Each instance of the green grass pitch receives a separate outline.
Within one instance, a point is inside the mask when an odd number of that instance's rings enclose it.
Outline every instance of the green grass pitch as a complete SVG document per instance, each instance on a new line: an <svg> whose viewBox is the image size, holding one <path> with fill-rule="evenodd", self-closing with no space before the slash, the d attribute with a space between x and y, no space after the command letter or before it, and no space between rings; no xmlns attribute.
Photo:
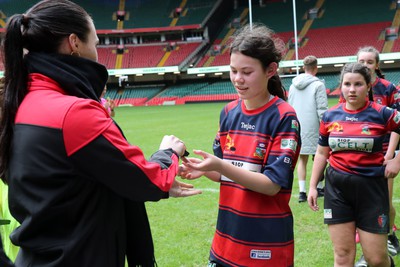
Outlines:
<svg viewBox="0 0 400 267"><path fill-rule="evenodd" d="M158 202L147 202L147 207L154 240L156 257L159 267L193 267L206 266L211 242L215 228L218 204L218 184L211 181L206 178L201 178L191 182L195 187L203 190L203 194L194 197L162 200ZM115 119L121 127L130 143L139 146L147 157L157 150L163 136L172 134L177 136L185 142L190 153L194 149L201 149L212 153L212 142L218 128L218 122L220 110L226 103L208 103L206 104L191 104L175 106L122 107L116 108L116 115ZM302 267L314 266L319 267L333 266L333 251L327 228L323 223L323 211L313 213L306 203L298 203L298 181L295 173L291 203L290 202L294 217L295 230L295 266ZM394 205L399 210L400 191L397 180L395 182ZM311 173L312 162L309 162L307 176L308 180ZM337 99L329 99L330 106L337 103ZM323 207L323 197L318 204ZM357 259L361 253L358 245ZM400 260L396 257L396 265L400 264Z"/></svg>

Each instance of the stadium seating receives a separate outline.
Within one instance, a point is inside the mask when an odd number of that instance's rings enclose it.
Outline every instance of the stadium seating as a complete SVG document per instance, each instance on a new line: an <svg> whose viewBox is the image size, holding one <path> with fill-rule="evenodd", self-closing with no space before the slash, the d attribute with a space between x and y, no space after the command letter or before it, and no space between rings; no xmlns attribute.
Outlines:
<svg viewBox="0 0 400 267"><path fill-rule="evenodd" d="M155 67L159 63L165 52L165 45L143 45L141 46L127 46L123 57L122 68L138 68Z"/></svg>
<svg viewBox="0 0 400 267"><path fill-rule="evenodd" d="M98 62L104 65L109 69L113 69L115 68L116 60L116 48L115 46L113 47L99 47L97 48L98 54Z"/></svg>
<svg viewBox="0 0 400 267"><path fill-rule="evenodd" d="M175 66L179 65L192 53L193 53L200 43L196 42L197 43L177 43L176 48L172 50L170 55L166 61L163 65L164 66Z"/></svg>
<svg viewBox="0 0 400 267"><path fill-rule="evenodd" d="M148 100L160 93L163 89L164 85L151 85L139 87L131 88L121 89L114 85L113 88L108 88L105 97L108 98L113 99L117 106L123 105L136 106L144 105Z"/></svg>
<svg viewBox="0 0 400 267"><path fill-rule="evenodd" d="M355 55L360 46L371 45L375 47L380 51L384 44L384 40L379 40L380 34L383 28L389 26L391 22L381 22L379 23L361 24L349 26L333 27L327 28L313 29L308 31L307 36L308 40L307 45L299 48L299 58L303 58L308 55L312 54L318 58Z"/></svg>
<svg viewBox="0 0 400 267"><path fill-rule="evenodd" d="M297 0L297 31L303 35L303 42L298 51L299 60L311 54L319 58L355 55L360 46L371 45L382 51L385 47L384 30L395 22L396 9L391 1L361 0L350 1L346 0L325 1L317 0ZM203 23L218 1L210 0L169 0L134 0L130 1L110 0L89 1L79 0L75 1L84 7L92 15L97 29L114 31L120 29L155 29L159 27L184 26ZM171 37L151 43L147 40L139 44L133 42L125 43L122 54L118 55L116 42L110 45L100 45L98 49L99 61L109 69L122 68L148 68L168 66L178 66L199 51L200 45L204 45L202 41L191 42L183 41L178 33L173 41ZM163 104L168 102L183 103L194 101L222 101L237 98L236 94L229 80L200 82L196 81L182 81L178 79L175 85L128 89L122 90L115 88L108 91L107 96L116 100L118 104L141 105ZM293 36L293 1L267 0L265 6L260 6L258 1L253 1L252 12L253 22L260 22L268 25L285 44L287 51L292 52L287 54L285 60L293 60L295 56L288 46ZM248 23L249 8L240 0L241 4L234 9L208 50L201 52L196 60L196 67L211 67L229 64L229 41L237 26ZM1 9L7 17L15 13L22 13L38 0L27 0L25 1L2 1ZM338 73L322 73L317 74L319 78L324 79L328 90L332 92L338 87ZM397 84L400 80L395 70L384 71L388 79ZM126 15L122 23L118 23L114 14L120 9L124 9ZM400 40L393 40L389 52L400 52ZM307 18L308 11L317 6L319 7L317 17L311 20ZM287 91L290 86L292 77L284 77L281 81ZM174 49L170 50L165 49L171 42L175 43ZM4 68L0 54L0 71ZM174 12L180 7L178 17ZM220 50L214 50L217 46ZM154 81L161 83L165 81ZM156 29L154 34L158 34Z"/></svg>

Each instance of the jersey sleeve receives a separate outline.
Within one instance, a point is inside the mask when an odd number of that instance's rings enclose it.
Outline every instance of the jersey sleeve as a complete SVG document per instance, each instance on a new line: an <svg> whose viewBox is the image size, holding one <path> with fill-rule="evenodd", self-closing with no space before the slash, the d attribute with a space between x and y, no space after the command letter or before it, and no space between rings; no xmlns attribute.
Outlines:
<svg viewBox="0 0 400 267"><path fill-rule="evenodd" d="M99 103L92 101L88 104L87 102L79 101L72 106L65 118L63 129L64 140L67 155L71 158L77 171L84 173L87 178L98 181L105 185L117 193L132 200L140 201L155 200L167 197L178 170L178 157L174 154L172 150L162 150L158 151L152 156L150 161L146 160L144 155L140 148L129 144L119 128L109 116L104 108Z"/></svg>
<svg viewBox="0 0 400 267"><path fill-rule="evenodd" d="M329 139L329 133L327 127L327 119L329 112L329 111L323 114L320 124L319 131L319 136L318 145L323 146L329 146L329 142L328 137Z"/></svg>
<svg viewBox="0 0 400 267"><path fill-rule="evenodd" d="M400 112L395 109L384 107L383 110L383 115L386 122L387 120L387 127L388 131L393 131L399 134L400 134Z"/></svg>
<svg viewBox="0 0 400 267"><path fill-rule="evenodd" d="M293 173L301 147L300 130L300 125L298 120L294 111L287 113L282 117L274 134L269 145L269 152L266 153L267 160L262 171L270 180L284 188L290 188L293 180Z"/></svg>
<svg viewBox="0 0 400 267"><path fill-rule="evenodd" d="M389 100L390 98L390 102L388 106L399 111L400 111L400 93L398 89L391 83L388 88L390 93Z"/></svg>

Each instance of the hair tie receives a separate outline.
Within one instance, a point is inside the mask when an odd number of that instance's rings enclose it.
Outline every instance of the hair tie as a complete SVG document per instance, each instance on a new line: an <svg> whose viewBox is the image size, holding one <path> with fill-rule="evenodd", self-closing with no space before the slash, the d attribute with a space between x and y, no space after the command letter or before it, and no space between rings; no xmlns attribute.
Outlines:
<svg viewBox="0 0 400 267"><path fill-rule="evenodd" d="M21 24L25 26L26 28L28 25L29 19L27 15L26 14L22 14L21 17Z"/></svg>

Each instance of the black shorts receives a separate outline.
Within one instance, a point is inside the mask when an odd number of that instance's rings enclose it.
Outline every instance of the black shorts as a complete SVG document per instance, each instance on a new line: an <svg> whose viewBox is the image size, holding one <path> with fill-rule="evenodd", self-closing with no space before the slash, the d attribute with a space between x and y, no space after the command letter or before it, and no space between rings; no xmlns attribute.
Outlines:
<svg viewBox="0 0 400 267"><path fill-rule="evenodd" d="M383 177L379 178L371 178L349 174L345 174L335 171L332 167L328 167L325 174L326 180L325 185L324 208L324 224L334 224L345 223L354 221L357 227L368 232L381 234L389 232L389 201L387 180Z"/></svg>

